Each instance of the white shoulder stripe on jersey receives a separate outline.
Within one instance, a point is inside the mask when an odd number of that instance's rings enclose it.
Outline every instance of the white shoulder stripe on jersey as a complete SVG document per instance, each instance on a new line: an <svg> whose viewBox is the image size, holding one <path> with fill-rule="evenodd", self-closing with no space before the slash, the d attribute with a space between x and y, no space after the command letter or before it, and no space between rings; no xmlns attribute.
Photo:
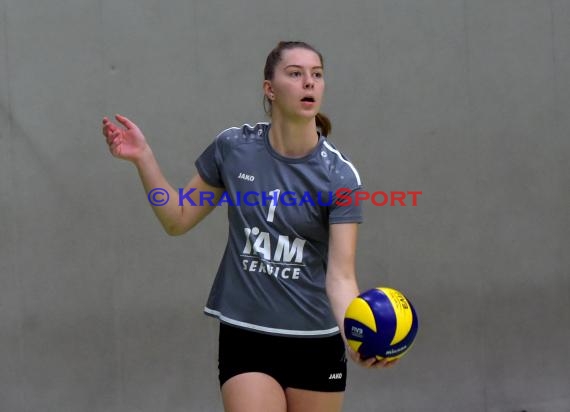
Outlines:
<svg viewBox="0 0 570 412"><path fill-rule="evenodd" d="M247 127L253 130L256 127L262 125L267 125L270 123L266 122L260 122L253 126L248 123L243 124L241 127L233 126L235 127L230 127L218 133L217 137L218 137L227 132L233 130L241 131L245 127Z"/></svg>
<svg viewBox="0 0 570 412"><path fill-rule="evenodd" d="M344 158L340 152L336 149L334 148L325 140L323 143L325 147L326 147L332 152L336 154L339 158L341 160L349 166L352 170L357 180L358 185L361 186L361 180L359 174L353 164Z"/></svg>
<svg viewBox="0 0 570 412"><path fill-rule="evenodd" d="M234 325L254 330L282 335L309 336L315 336L332 335L339 331L338 326L325 330L305 331L283 329L271 328L248 323L229 318L223 315L218 311L205 307L204 312L209 315L213 316L224 322Z"/></svg>

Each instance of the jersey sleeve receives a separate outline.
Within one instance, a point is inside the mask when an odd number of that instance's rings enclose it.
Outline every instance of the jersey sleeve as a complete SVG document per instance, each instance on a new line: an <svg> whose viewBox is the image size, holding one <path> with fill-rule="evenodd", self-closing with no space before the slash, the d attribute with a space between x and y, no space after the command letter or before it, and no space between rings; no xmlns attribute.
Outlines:
<svg viewBox="0 0 570 412"><path fill-rule="evenodd" d="M341 223L362 223L363 221L362 208L361 201L357 201L355 197L355 192L358 190L350 190L347 188L339 188L333 195L333 199L334 199L330 208L329 221L330 224Z"/></svg>
<svg viewBox="0 0 570 412"><path fill-rule="evenodd" d="M331 190L333 194L333 200L330 207L329 216L329 224L342 223L363 223L363 217L361 202L356 200L356 192L362 189L362 185L357 172L352 165L350 167L344 166L339 168L339 173L335 173L334 177L331 182L332 185Z"/></svg>
<svg viewBox="0 0 570 412"><path fill-rule="evenodd" d="M195 161L195 165L200 176L206 183L212 186L221 188L225 187L222 176L222 167L223 161L222 156L222 152L220 148L221 140L221 135L219 135L203 152Z"/></svg>

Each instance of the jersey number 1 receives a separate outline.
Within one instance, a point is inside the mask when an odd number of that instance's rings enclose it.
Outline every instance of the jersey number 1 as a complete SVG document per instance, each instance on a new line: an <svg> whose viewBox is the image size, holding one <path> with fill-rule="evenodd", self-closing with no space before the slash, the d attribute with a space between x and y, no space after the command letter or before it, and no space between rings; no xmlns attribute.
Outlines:
<svg viewBox="0 0 570 412"><path fill-rule="evenodd" d="M278 203L280 191L280 189L276 189L268 193L272 194L271 195L271 200L266 220L269 222L273 222L275 211Z"/></svg>

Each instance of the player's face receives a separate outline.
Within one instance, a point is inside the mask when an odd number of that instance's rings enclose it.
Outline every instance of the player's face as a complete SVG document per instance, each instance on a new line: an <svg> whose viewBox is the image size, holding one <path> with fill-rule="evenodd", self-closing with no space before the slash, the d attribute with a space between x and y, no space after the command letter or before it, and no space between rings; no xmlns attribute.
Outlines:
<svg viewBox="0 0 570 412"><path fill-rule="evenodd" d="M322 101L325 85L322 64L318 55L313 51L301 48L283 50L282 58L275 68L274 77L268 84L267 92L273 95L272 104L272 110L279 110L283 115L292 117L313 118L319 111Z"/></svg>

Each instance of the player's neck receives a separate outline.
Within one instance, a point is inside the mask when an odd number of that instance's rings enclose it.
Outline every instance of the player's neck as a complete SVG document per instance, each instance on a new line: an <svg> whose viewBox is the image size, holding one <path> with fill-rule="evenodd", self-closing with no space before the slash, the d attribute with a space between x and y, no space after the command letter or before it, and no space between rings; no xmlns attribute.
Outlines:
<svg viewBox="0 0 570 412"><path fill-rule="evenodd" d="M283 121L275 116L272 120L271 128L269 132L269 141L273 149L282 156L296 158L305 156L313 150L317 144L319 138L315 121L297 122Z"/></svg>

